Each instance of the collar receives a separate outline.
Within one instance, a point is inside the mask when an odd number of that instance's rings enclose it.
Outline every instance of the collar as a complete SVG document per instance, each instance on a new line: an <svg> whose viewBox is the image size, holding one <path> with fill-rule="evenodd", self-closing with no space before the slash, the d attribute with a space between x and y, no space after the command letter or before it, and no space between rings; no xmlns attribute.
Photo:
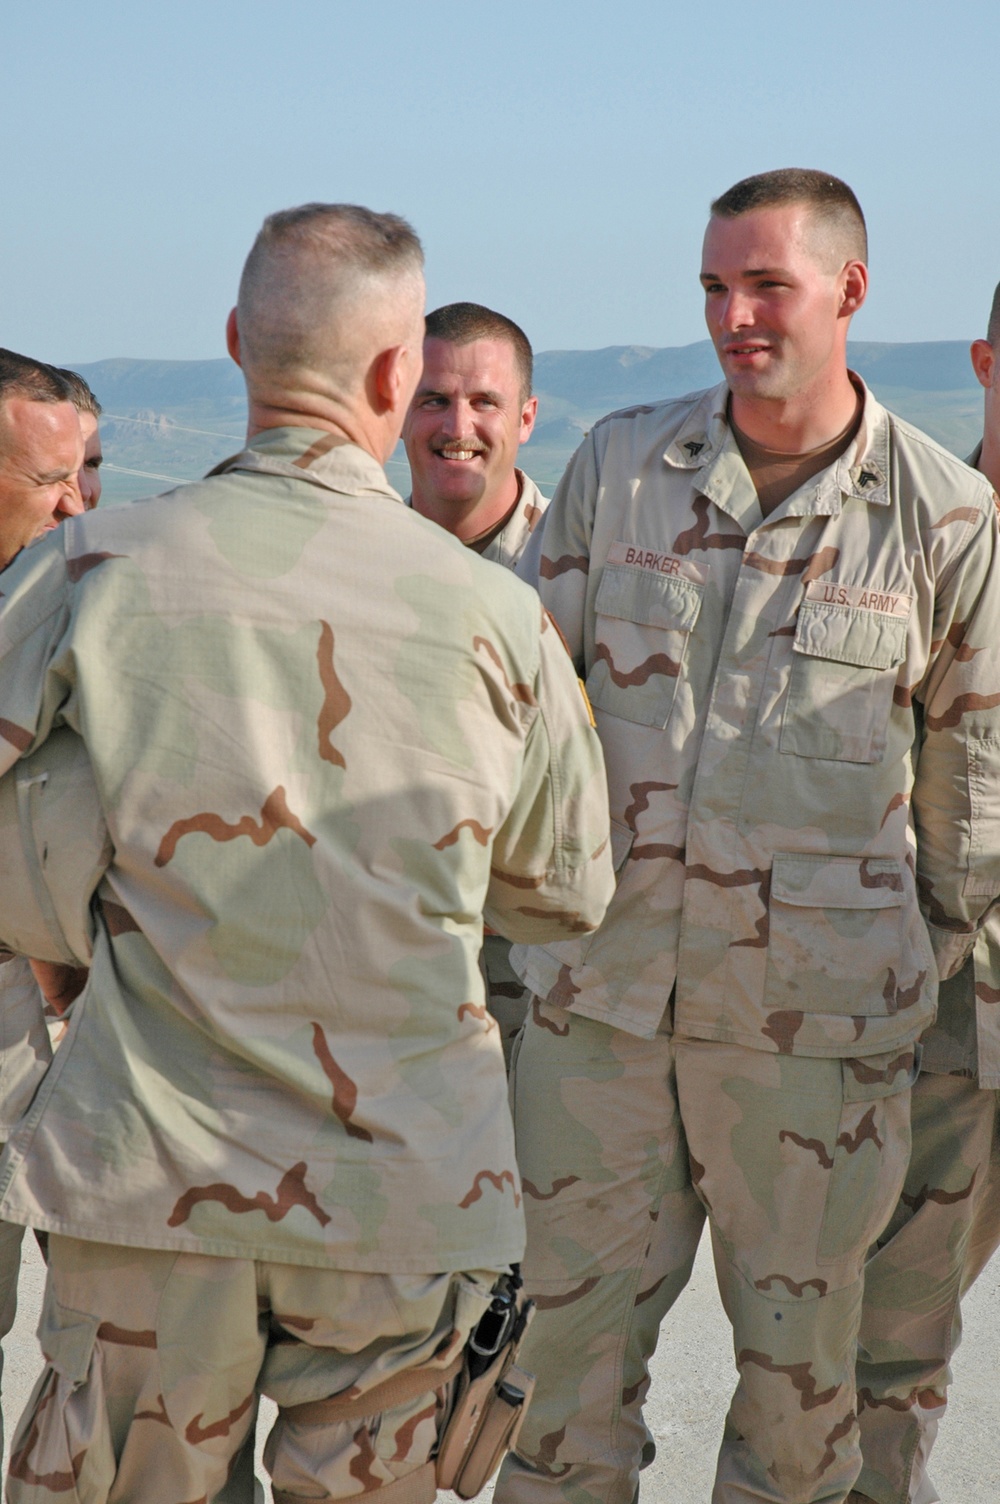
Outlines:
<svg viewBox="0 0 1000 1504"><path fill-rule="evenodd" d="M771 517L823 515L839 515L845 498L858 498L873 505L888 506L890 502L888 479L890 438L889 416L859 376L851 372L851 378L863 397L862 419L856 438L840 458L792 496ZM739 521L744 519L751 505L748 490L756 495L726 416L729 393L726 383L704 393L695 403L677 435L664 452L664 463L675 469L699 472L698 489Z"/></svg>
<svg viewBox="0 0 1000 1504"><path fill-rule="evenodd" d="M965 461L971 468L978 470L982 452L983 443L981 440Z"/></svg>
<svg viewBox="0 0 1000 1504"><path fill-rule="evenodd" d="M383 468L374 457L348 440L331 432L299 427L280 427L264 430L253 437L243 451L223 461L207 473L209 477L237 471L262 473L298 479L336 493L354 496L378 495L400 502L400 496L388 483Z"/></svg>

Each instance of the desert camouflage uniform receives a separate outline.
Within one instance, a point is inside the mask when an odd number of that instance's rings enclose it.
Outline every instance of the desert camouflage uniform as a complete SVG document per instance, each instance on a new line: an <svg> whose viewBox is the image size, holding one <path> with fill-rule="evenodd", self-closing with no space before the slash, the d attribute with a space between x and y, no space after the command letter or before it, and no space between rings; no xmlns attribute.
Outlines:
<svg viewBox="0 0 1000 1504"><path fill-rule="evenodd" d="M20 1427L10 1500L49 1499L67 1477L101 1479L149 1436L158 1472L187 1469L178 1499L213 1493L243 1440L258 1349L198 1320L225 1259L238 1261L265 1294L279 1289L278 1265L303 1270L292 1314L273 1296L282 1349L298 1340L296 1399L330 1393L326 1360L310 1359L314 1315L346 1273L415 1282L499 1268L523 1251L523 1219L498 1032L485 1010L478 963L482 922L531 942L593 929L614 885L607 850L607 792L599 745L562 644L529 589L403 508L373 459L330 435L299 428L266 431L208 481L126 509L79 518L25 554L8 572L0 621L0 737L8 767L63 723L84 737L115 853L102 885L91 975L48 1076L7 1147L0 1215L60 1234L63 1244L44 1322L50 1366ZM133 1268L183 1267L168 1341L118 1318L121 1279L100 1252L83 1307L73 1281L85 1270L81 1242L132 1248ZM390 1332L373 1316L372 1343L396 1365L414 1362L403 1311ZM324 1497L324 1462L303 1455L287 1496ZM426 1497L427 1428L396 1474L419 1470L415 1494ZM163 1405L148 1417L139 1401L158 1370ZM360 1493L386 1482L379 1469L353 1473ZM170 1401L169 1385L192 1397L192 1420ZM435 1324L453 1297L439 1279ZM80 1493L88 1501L109 1498L101 1480ZM128 1478L109 1497L136 1497Z"/></svg>
<svg viewBox="0 0 1000 1504"><path fill-rule="evenodd" d="M0 1026L3 1032L0 1042L0 1147L27 1107L52 1057L40 991L26 959L15 957L0 963ZM14 1324L17 1308L17 1289L24 1227L0 1220L0 1343L6 1339ZM3 1447L4 1427L0 1412L0 1452ZM3 1372L4 1354L0 1347L0 1379Z"/></svg>
<svg viewBox="0 0 1000 1504"><path fill-rule="evenodd" d="M923 1037L922 1067L912 1097L912 1156L900 1201L866 1268L857 1375L863 1467L857 1483L858 1496L884 1504L934 1504L940 1497L927 1472L928 1458L946 1408L951 1360L963 1333L960 1302L1000 1244L1000 916L989 915L969 960L955 977L941 985L937 1022ZM967 461L978 468L981 445Z"/></svg>
<svg viewBox="0 0 1000 1504"><path fill-rule="evenodd" d="M505 1060L509 1068L513 1043L523 1024L532 995L511 967L509 958L510 942L500 935L487 934L484 940L482 960L489 1010L499 1025ZM523 470L515 469L519 484L518 501L514 511L502 530L481 553L481 557L513 570L517 565L530 538L550 502ZM407 504L412 505L412 497L407 497Z"/></svg>
<svg viewBox="0 0 1000 1504"><path fill-rule="evenodd" d="M989 790L1000 771L1000 570L996 567L997 523L989 488L952 457L866 396L857 442L765 518L730 430L724 388L602 420L577 453L524 560L585 675L608 765L617 893L595 937L512 952L512 962L540 999L517 1046L512 1089L529 1233L526 1278L541 1307L524 1360L540 1377L519 1450L503 1472L496 1501L629 1504L652 1443L640 1415L658 1324L685 1282L706 1211L741 1375L720 1453L715 1502L843 1500L860 1466L853 1373L864 1251L891 1216L904 1176L916 1038L933 1018L938 976L959 970L1000 882L1000 809Z"/></svg>

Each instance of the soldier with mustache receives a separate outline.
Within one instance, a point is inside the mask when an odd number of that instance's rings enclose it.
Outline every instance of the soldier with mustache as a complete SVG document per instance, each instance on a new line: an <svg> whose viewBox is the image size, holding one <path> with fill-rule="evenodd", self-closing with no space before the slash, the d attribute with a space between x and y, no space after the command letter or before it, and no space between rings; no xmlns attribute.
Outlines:
<svg viewBox="0 0 1000 1504"><path fill-rule="evenodd" d="M458 302L434 310L426 319L423 372L402 432L413 481L408 503L419 513L440 525L484 558L514 570L549 501L516 462L518 449L532 437L539 399L532 394L533 354L526 335L512 319L476 303ZM531 997L509 964L510 944L502 936L486 934L482 956L489 1010L498 1023L507 1064Z"/></svg>

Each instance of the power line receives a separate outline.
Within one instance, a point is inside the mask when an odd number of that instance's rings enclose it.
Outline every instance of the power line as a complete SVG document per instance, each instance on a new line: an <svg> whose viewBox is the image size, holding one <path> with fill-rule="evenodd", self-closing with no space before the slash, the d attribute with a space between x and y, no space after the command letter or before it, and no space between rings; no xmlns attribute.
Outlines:
<svg viewBox="0 0 1000 1504"><path fill-rule="evenodd" d="M205 430L175 423L167 418L167 427L169 431L187 432L206 436L219 437L240 441L244 439L244 435ZM104 412L102 416L113 420L161 428L162 418L149 419Z"/></svg>
<svg viewBox="0 0 1000 1504"><path fill-rule="evenodd" d="M102 466L103 470L137 477L170 482L174 484L187 484L196 477L189 477L181 478L153 472L147 472L118 465L105 460Z"/></svg>

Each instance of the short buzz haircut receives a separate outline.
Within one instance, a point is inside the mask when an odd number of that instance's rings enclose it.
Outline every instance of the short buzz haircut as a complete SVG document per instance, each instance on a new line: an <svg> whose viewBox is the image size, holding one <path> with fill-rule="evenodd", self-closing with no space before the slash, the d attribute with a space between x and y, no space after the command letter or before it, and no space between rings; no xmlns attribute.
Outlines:
<svg viewBox="0 0 1000 1504"><path fill-rule="evenodd" d="M55 368L57 372L66 382L70 389L72 402L79 413L86 413L98 420L103 410L101 405L86 380L78 373L68 368Z"/></svg>
<svg viewBox="0 0 1000 1504"><path fill-rule="evenodd" d="M241 348L254 364L262 360L274 372L340 364L340 379L353 375L352 352L345 344L348 326L365 322L358 302L370 298L375 286L420 279L423 267L423 250L418 236L406 220L396 214L376 212L360 205L313 202L271 214L264 221L243 268L238 295L238 318Z"/></svg>
<svg viewBox="0 0 1000 1504"><path fill-rule="evenodd" d="M392 213L380 213L358 205L312 202L273 213L265 219L244 268L244 276L263 250L287 244L303 247L311 245L316 251L338 250L360 271L376 275L407 269L419 270L423 264L422 246L415 232L406 220Z"/></svg>
<svg viewBox="0 0 1000 1504"><path fill-rule="evenodd" d="M521 401L527 401L531 394L533 379L533 354L531 345L523 331L513 320L482 305L465 301L442 306L426 316L425 338L434 338L457 345L464 345L482 339L492 339L509 343L514 350L515 360L521 381Z"/></svg>
<svg viewBox="0 0 1000 1504"><path fill-rule="evenodd" d="M0 404L14 398L50 404L73 401L70 385L57 369L45 363L0 347Z"/></svg>
<svg viewBox="0 0 1000 1504"><path fill-rule="evenodd" d="M986 335L987 341L994 350L1000 349L1000 282L994 292Z"/></svg>
<svg viewBox="0 0 1000 1504"><path fill-rule="evenodd" d="M867 231L864 216L856 196L847 184L831 174L813 169L785 168L760 174L741 180L711 204L711 215L721 218L734 218L756 210L797 203L808 205L813 218L848 255L846 259L868 261Z"/></svg>

